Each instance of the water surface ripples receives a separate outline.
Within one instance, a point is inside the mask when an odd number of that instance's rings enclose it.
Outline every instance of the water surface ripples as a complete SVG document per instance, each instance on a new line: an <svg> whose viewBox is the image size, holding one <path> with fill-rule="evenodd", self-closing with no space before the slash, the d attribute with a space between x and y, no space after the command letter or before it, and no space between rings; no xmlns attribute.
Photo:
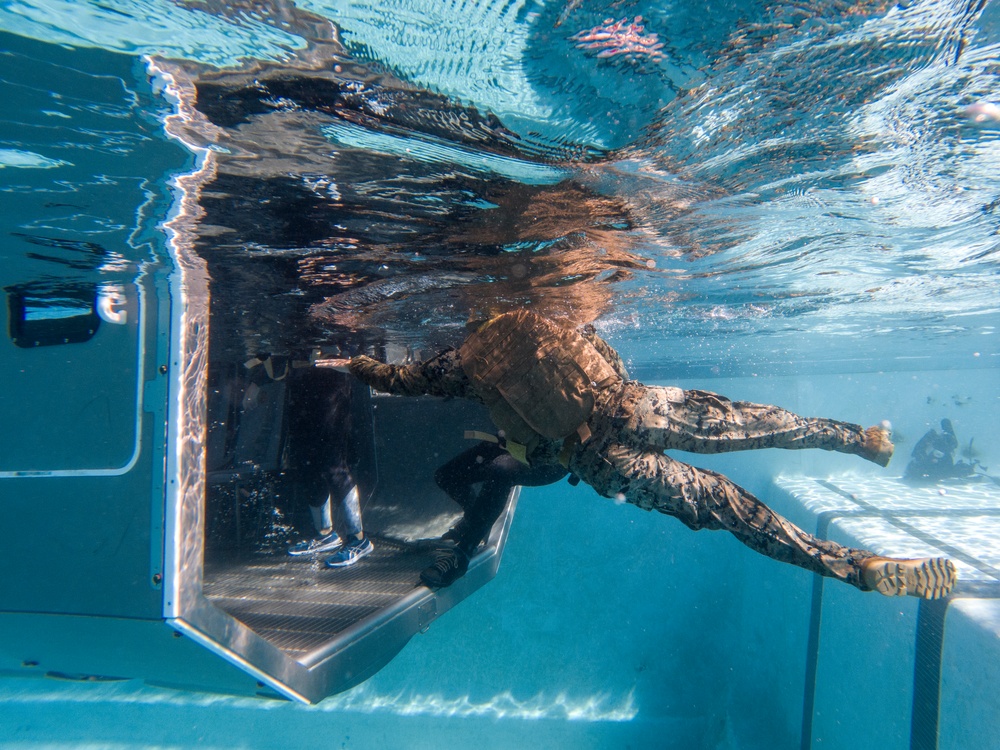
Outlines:
<svg viewBox="0 0 1000 750"><path fill-rule="evenodd" d="M210 271L218 357L241 357L248 351L301 352L320 345L350 351L371 347L436 348L459 340L466 319L526 304L572 321L596 321L640 372L666 374L688 366L739 369L865 359L876 369L918 352L969 367L995 361L1000 197L1000 13L995 2L828 2L767 7L749 1L732 7L518 2L435 3L400 0L376 6L344 0L67 3L11 2L0 13L0 27L42 43L10 37L1 84L23 103L8 116L11 135L0 140L0 163L26 208L8 227L20 283L57 274L36 257L39 242L65 267L69 245L87 240L103 249L87 273L105 274L114 256L139 261L135 236L154 234L168 174L209 159L213 176L201 189L190 228ZM142 195L118 195L114 211L98 198L107 182L124 183L138 161L144 168ZM109 51L145 57L152 90ZM58 222L38 198L60 189L71 192ZM56 79L79 81L58 98ZM68 57L58 44L94 48ZM154 93L162 86L176 97L172 103ZM91 179L70 177L76 163ZM113 155L104 165L87 150Z"/></svg>

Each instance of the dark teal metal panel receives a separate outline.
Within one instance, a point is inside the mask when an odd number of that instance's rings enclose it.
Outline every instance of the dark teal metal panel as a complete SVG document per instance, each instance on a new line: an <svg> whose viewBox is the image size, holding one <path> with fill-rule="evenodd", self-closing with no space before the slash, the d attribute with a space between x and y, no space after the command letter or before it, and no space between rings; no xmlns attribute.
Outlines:
<svg viewBox="0 0 1000 750"><path fill-rule="evenodd" d="M50 676L54 678L88 680L111 679L141 679L148 683L190 690L206 690L246 695L267 694L253 677L171 628L167 623L107 617L89 617L2 613L0 617L0 671L12 671L22 675Z"/></svg>

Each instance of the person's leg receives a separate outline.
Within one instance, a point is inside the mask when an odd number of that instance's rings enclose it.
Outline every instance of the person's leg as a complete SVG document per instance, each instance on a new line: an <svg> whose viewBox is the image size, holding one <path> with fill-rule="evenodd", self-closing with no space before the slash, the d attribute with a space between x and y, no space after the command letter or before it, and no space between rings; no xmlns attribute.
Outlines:
<svg viewBox="0 0 1000 750"><path fill-rule="evenodd" d="M317 422L315 414L319 406L319 394L313 389L301 388L292 390L289 399L289 431L290 435L289 456L290 460L289 474L293 479L293 496L298 507L308 506L314 534L290 545L287 552L293 556L307 556L335 551L341 547L342 540L335 530L330 484L325 469L329 448L322 422Z"/></svg>
<svg viewBox="0 0 1000 750"><path fill-rule="evenodd" d="M335 519L332 499L325 484L320 483L317 491L310 496L313 501L309 503L309 509L315 533L313 536L301 540L290 545L287 553L293 556L312 555L337 550L342 546L343 540L335 528Z"/></svg>
<svg viewBox="0 0 1000 750"><path fill-rule="evenodd" d="M734 402L723 396L708 391L661 387L647 387L637 401L631 425L639 443L661 449L673 449L701 453L716 453L767 448L798 449L814 448L858 455L885 467L893 453L887 431L879 427L865 429L859 425L822 418L805 418L776 406L740 401Z"/></svg>
<svg viewBox="0 0 1000 750"><path fill-rule="evenodd" d="M476 444L448 461L436 470L434 477L438 486L463 509L463 514L452 528L443 535L442 540L457 545L464 554L447 563L450 567L463 569L454 577L464 574L468 560L479 541L478 535L495 504L496 490L492 488L486 497L482 497L482 485L491 478L491 464L506 453L499 445L483 441ZM478 493L475 488L477 484L481 486ZM497 509L494 521L501 509ZM439 560L437 564L446 564Z"/></svg>
<svg viewBox="0 0 1000 750"><path fill-rule="evenodd" d="M523 464L494 444L484 442L464 452L441 467L434 475L438 485L464 508L464 515L455 526L444 535L444 540L452 542L454 546L443 546L435 563L421 573L421 581L435 588L449 585L466 573L469 560L501 514L514 486L541 486L554 483L566 475L567 470L558 465L533 467ZM471 488L478 483L482 483L478 494Z"/></svg>
<svg viewBox="0 0 1000 750"><path fill-rule="evenodd" d="M483 441L476 444L451 459L436 470L434 477L436 483L453 500L465 510L474 505L477 496L474 486L485 481L492 475L491 466L492 462L499 457L507 454L498 444Z"/></svg>
<svg viewBox="0 0 1000 750"><path fill-rule="evenodd" d="M447 587L467 572L469 560L482 538L499 515L512 485L505 488L492 479L494 462L508 454L495 443L481 442L454 457L437 469L434 479L438 486L463 509L463 514L456 524L443 535L433 563L421 572L420 579L426 585L433 588ZM481 485L479 491L474 490L477 484Z"/></svg>
<svg viewBox="0 0 1000 750"><path fill-rule="evenodd" d="M361 511L359 491L347 465L341 461L327 469L325 473L330 489L330 496L336 500L333 504L333 526L343 541L343 546L324 561L327 567L338 568L352 565L374 551L374 545L364 534Z"/></svg>
<svg viewBox="0 0 1000 750"><path fill-rule="evenodd" d="M611 441L596 444L574 454L570 469L605 497L620 497L641 508L675 516L692 529L726 530L750 548L776 560L793 564L822 575L838 579L864 590L876 588L882 593L912 593L929 597L945 595L954 582L954 569L947 560L894 562L918 562L921 575L931 575L932 581L910 581L910 592L904 587L892 591L877 585L872 577L865 575L866 565L888 560L868 551L850 548L812 536L775 512L750 493L717 472L698 469L656 452L636 450Z"/></svg>
<svg viewBox="0 0 1000 750"><path fill-rule="evenodd" d="M523 464L508 453L502 451L485 464L479 475L483 477L482 486L474 502L467 507L462 520L456 528L460 533L451 536L470 557L486 537L504 509L514 486L544 486L560 480L569 472L560 465L545 465L534 467Z"/></svg>
<svg viewBox="0 0 1000 750"><path fill-rule="evenodd" d="M343 538L337 533L335 510L329 490L326 484L321 481L310 487L310 491L306 496L315 534L292 544L288 548L288 554L295 556L306 556L330 552L337 550L343 545ZM306 489L300 485L299 494L303 493Z"/></svg>
<svg viewBox="0 0 1000 750"><path fill-rule="evenodd" d="M461 519L444 535L445 539L453 540L466 555L471 557L480 543L487 535L506 504L514 485L501 478L484 481L475 500L467 507Z"/></svg>
<svg viewBox="0 0 1000 750"><path fill-rule="evenodd" d="M513 486L542 486L556 482L568 473L564 467L548 465L534 467L523 464L497 445L489 442L481 442L442 465L435 473L435 483L464 509L463 518L444 536L455 541L470 555L485 537L502 511ZM477 484L481 485L477 494L472 487Z"/></svg>
<svg viewBox="0 0 1000 750"><path fill-rule="evenodd" d="M332 500L332 528L345 540L363 538L364 534L361 513L359 492L348 465L341 459L326 468L324 475L329 496Z"/></svg>
<svg viewBox="0 0 1000 750"><path fill-rule="evenodd" d="M290 370L288 407L289 453L288 473L293 478L296 497L308 504L317 536L293 545L288 549L291 555L307 555L337 551L346 543L363 538L359 504L356 493L352 497L350 492L354 484L349 468L350 394L350 380L340 373L310 367Z"/></svg>

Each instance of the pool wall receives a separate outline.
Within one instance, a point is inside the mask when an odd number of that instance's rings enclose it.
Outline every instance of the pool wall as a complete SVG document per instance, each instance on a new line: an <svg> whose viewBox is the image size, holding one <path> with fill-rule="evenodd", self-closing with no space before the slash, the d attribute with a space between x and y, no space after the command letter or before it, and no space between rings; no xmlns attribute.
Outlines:
<svg viewBox="0 0 1000 750"><path fill-rule="evenodd" d="M820 651L809 653L814 576L758 556L723 533L692 532L678 522L597 497L590 489L562 484L523 492L498 577L415 639L382 672L356 688L313 707L148 687L137 682L90 684L8 675L0 677L0 740L9 745L200 745L204 747L315 746L317 741L347 747L508 747L519 741L542 747L759 748L874 746L886 748L934 747L972 749L994 747L997 720L998 632L995 601L980 599L952 604L947 615L941 666L940 721L934 738L912 734L917 600L888 599L830 582L824 586ZM996 464L996 369L954 370L728 379L678 383L712 389L733 398L776 403L796 411L872 423L891 418L902 438L895 461L884 471L852 457L818 452L767 451L737 455L678 458L725 473L807 528L816 521L807 509L773 485L776 475L836 477L840 482L899 475L921 431L946 416L953 420L961 443L974 436L984 465ZM804 723L803 704L810 659L816 674L813 717Z"/></svg>

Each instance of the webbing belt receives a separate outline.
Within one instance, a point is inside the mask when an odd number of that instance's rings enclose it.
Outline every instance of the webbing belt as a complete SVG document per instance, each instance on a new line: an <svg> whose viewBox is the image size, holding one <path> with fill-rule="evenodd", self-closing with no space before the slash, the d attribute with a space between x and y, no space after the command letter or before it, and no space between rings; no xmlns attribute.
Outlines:
<svg viewBox="0 0 1000 750"><path fill-rule="evenodd" d="M500 435L477 430L465 430L464 439L478 440L497 444L520 462L529 465L526 454L527 447L523 444L508 440ZM569 468L569 461L576 446L586 442L591 436L591 432L587 424L583 423L577 428L576 432L567 437L563 442L558 458L560 464L565 468Z"/></svg>
<svg viewBox="0 0 1000 750"><path fill-rule="evenodd" d="M527 446L516 442L507 440L499 435L476 430L465 430L463 438L484 441L497 444L517 460L525 465L529 465L526 454L527 450Z"/></svg>

